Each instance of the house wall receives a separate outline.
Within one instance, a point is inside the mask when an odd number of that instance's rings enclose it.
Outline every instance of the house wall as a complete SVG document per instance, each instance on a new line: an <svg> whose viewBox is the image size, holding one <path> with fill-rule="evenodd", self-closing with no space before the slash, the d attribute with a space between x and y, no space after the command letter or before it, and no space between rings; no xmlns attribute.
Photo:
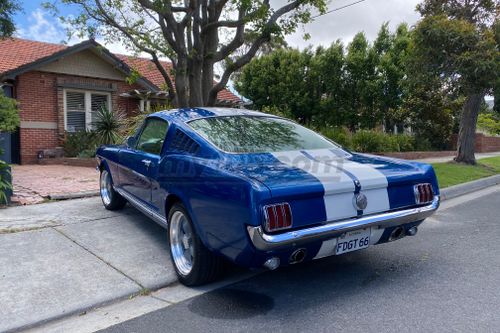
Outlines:
<svg viewBox="0 0 500 333"><path fill-rule="evenodd" d="M39 68L39 71L64 74L81 76L84 75L88 77L99 78L114 80L123 80L124 78L123 73L118 71L114 67L90 50L85 50L67 57L61 58Z"/></svg>
<svg viewBox="0 0 500 333"><path fill-rule="evenodd" d="M118 96L122 93L139 88L138 86L130 86L124 81L105 79L93 78L56 73L33 71L19 75L16 79L16 98L19 104L21 122L20 131L20 146L21 164L36 163L37 159L37 153L42 150L55 148L61 146L65 135L64 120L63 92L65 88L88 90L103 91L111 93L112 106L113 110L119 110L131 114L138 110L138 101Z"/></svg>

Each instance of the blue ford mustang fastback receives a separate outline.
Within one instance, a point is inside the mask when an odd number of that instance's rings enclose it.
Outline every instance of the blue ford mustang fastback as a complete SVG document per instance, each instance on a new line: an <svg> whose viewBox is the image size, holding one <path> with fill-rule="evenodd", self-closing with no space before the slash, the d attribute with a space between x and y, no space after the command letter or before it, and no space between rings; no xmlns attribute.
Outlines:
<svg viewBox="0 0 500 333"><path fill-rule="evenodd" d="M286 119L249 110L215 108L195 108L159 112L150 115L125 145L102 146L96 151L100 173L100 191L104 207L111 210L122 208L128 202L168 229L171 258L180 281L187 285L203 284L216 278L221 271L225 258L242 266L275 269L280 266L340 254L415 235L419 224L439 207L439 188L431 165L350 152L314 132Z"/></svg>

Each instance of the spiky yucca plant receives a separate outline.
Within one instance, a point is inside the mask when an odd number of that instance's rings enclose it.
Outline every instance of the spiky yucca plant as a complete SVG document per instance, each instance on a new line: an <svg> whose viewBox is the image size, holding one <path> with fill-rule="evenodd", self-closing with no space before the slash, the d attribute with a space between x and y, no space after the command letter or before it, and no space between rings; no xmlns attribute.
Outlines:
<svg viewBox="0 0 500 333"><path fill-rule="evenodd" d="M9 165L5 162L1 160L0 161L0 205L7 204L8 202L7 192L11 191L13 189L12 184L10 178L10 170Z"/></svg>
<svg viewBox="0 0 500 333"><path fill-rule="evenodd" d="M123 141L122 133L124 128L125 122L125 117L123 113L119 111L113 111L103 106L100 109L97 114L96 120L93 124L93 132L95 133L97 144L115 144Z"/></svg>

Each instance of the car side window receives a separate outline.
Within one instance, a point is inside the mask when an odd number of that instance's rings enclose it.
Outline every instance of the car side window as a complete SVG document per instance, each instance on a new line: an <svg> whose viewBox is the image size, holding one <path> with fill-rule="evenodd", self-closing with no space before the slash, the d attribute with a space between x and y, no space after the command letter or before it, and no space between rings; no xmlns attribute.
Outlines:
<svg viewBox="0 0 500 333"><path fill-rule="evenodd" d="M152 154L159 155L161 151L166 135L168 127L168 123L166 121L159 119L152 118L147 120L145 125L137 141L136 149Z"/></svg>

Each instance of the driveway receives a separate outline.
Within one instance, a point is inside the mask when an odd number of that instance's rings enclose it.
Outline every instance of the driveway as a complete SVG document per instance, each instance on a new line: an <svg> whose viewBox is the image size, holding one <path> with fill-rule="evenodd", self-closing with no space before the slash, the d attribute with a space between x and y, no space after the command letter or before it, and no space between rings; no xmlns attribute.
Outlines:
<svg viewBox="0 0 500 333"><path fill-rule="evenodd" d="M99 187L98 178L100 177L94 168L69 166L63 165L13 165L12 169L14 193L12 200L14 204L25 205L40 203L50 199L65 197L86 196L93 194L97 194Z"/></svg>

